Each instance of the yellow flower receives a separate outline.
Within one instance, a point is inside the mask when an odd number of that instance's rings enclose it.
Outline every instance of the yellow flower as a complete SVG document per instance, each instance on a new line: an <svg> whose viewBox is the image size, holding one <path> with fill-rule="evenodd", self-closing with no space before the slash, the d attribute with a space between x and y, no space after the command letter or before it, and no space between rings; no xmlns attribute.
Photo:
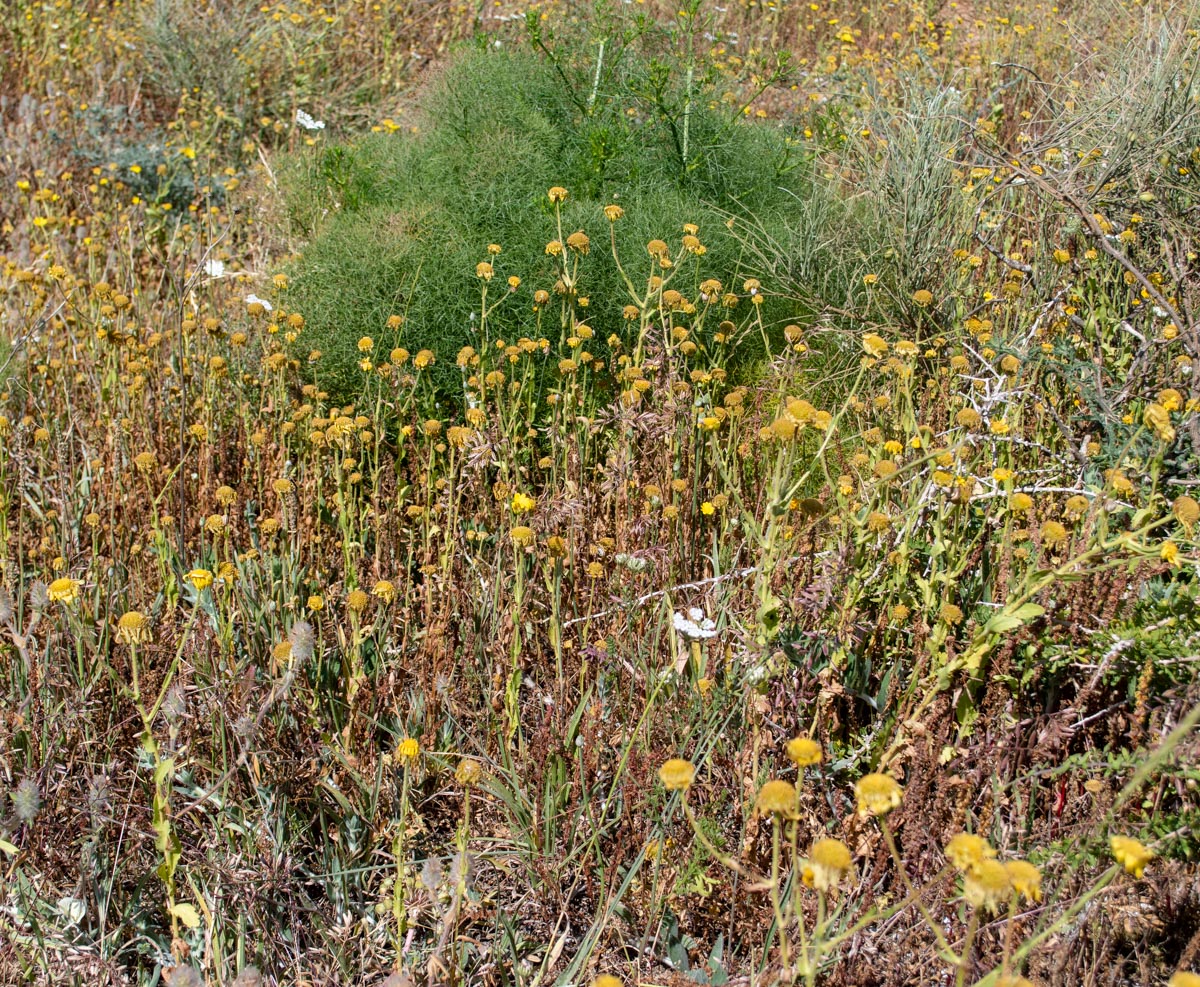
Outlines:
<svg viewBox="0 0 1200 987"><path fill-rule="evenodd" d="M1179 546L1173 542L1168 540L1163 542L1160 547L1159 555L1162 560L1173 566L1179 565Z"/></svg>
<svg viewBox="0 0 1200 987"><path fill-rule="evenodd" d="M602 974L592 981L591 987L623 987L622 983L617 977L607 974Z"/></svg>
<svg viewBox="0 0 1200 987"><path fill-rule="evenodd" d="M933 296L931 292L925 289L920 289L912 294L912 300L918 305L925 308L933 302Z"/></svg>
<svg viewBox="0 0 1200 987"><path fill-rule="evenodd" d="M49 599L54 602L59 602L69 606L79 598L80 582L68 577L61 577L51 582L48 588Z"/></svg>
<svg viewBox="0 0 1200 987"><path fill-rule="evenodd" d="M403 761L411 761L416 759L419 754L419 745L417 739L410 737L405 737L398 745L396 751L396 757Z"/></svg>
<svg viewBox="0 0 1200 987"><path fill-rule="evenodd" d="M361 590L356 588L350 591L347 597L347 606L352 612L359 613L366 609L369 601L367 594Z"/></svg>
<svg viewBox="0 0 1200 987"><path fill-rule="evenodd" d="M519 548L524 548L532 545L536 537L533 529L527 526L521 525L511 529L510 533L510 538L514 545Z"/></svg>
<svg viewBox="0 0 1200 987"><path fill-rule="evenodd" d="M1029 902L1040 902L1042 897L1041 886L1042 874L1036 866L1024 860L1015 860L1004 863L1011 884L1014 890Z"/></svg>
<svg viewBox="0 0 1200 987"><path fill-rule="evenodd" d="M1012 495L1009 500L1009 509L1014 513L1020 514L1029 511L1033 504L1032 498L1027 494L1023 492L1017 492Z"/></svg>
<svg viewBox="0 0 1200 987"><path fill-rule="evenodd" d="M306 605L309 610L314 612L318 612L324 608L324 601L322 596L315 594L308 596Z"/></svg>
<svg viewBox="0 0 1200 987"><path fill-rule="evenodd" d="M857 809L859 816L883 816L899 805L902 799L903 789L891 776L880 773L869 773L859 780L854 787L858 805Z"/></svg>
<svg viewBox="0 0 1200 987"><path fill-rule="evenodd" d="M1112 854L1115 860L1123 866L1125 870L1140 879L1147 865L1154 858L1155 853L1139 841L1133 838L1121 835L1112 836L1110 843Z"/></svg>
<svg viewBox="0 0 1200 987"><path fill-rule="evenodd" d="M1040 530L1043 543L1050 546L1056 546L1066 541L1067 537L1067 532L1065 527L1061 523L1054 521L1047 521L1042 525Z"/></svg>
<svg viewBox="0 0 1200 987"><path fill-rule="evenodd" d="M1186 494L1176 498L1172 504L1172 513L1182 526L1190 533L1193 527L1200 518L1200 503Z"/></svg>
<svg viewBox="0 0 1200 987"><path fill-rule="evenodd" d="M131 610L123 614L119 619L117 625L116 637L118 641L130 645L134 645L144 643L150 639L150 623L147 617L137 610Z"/></svg>
<svg viewBox="0 0 1200 987"><path fill-rule="evenodd" d="M568 196L568 192L565 188L558 186L553 186L548 191L548 198L552 204L561 204Z"/></svg>
<svg viewBox="0 0 1200 987"><path fill-rule="evenodd" d="M950 863L961 872L965 872L987 859L993 859L997 853L984 838L974 834L961 832L951 838L945 848L945 854Z"/></svg>
<svg viewBox="0 0 1200 987"><path fill-rule="evenodd" d="M826 892L836 887L850 870L852 865L852 856L848 847L841 840L830 838L822 838L813 844L803 874L804 883L819 891Z"/></svg>
<svg viewBox="0 0 1200 987"><path fill-rule="evenodd" d="M186 574L185 579L199 592L211 586L214 578L213 574L210 570L202 568L196 568Z"/></svg>
<svg viewBox="0 0 1200 987"><path fill-rule="evenodd" d="M624 210L619 205L611 204L604 207L604 213L607 219L611 222L615 222L624 216Z"/></svg>
<svg viewBox="0 0 1200 987"><path fill-rule="evenodd" d="M533 510L536 505L535 499L521 492L518 492L513 495L511 505L513 512L518 514L527 513Z"/></svg>
<svg viewBox="0 0 1200 987"><path fill-rule="evenodd" d="M788 757L798 766L802 768L819 764L823 758L822 748L819 742L809 737L799 736L788 741L785 748Z"/></svg>
<svg viewBox="0 0 1200 987"><path fill-rule="evenodd" d="M868 333L863 338L862 343L863 347L867 354L873 357L880 357L887 353L888 349L888 343L881 337L874 333Z"/></svg>
<svg viewBox="0 0 1200 987"><path fill-rule="evenodd" d="M691 762L681 758L673 758L666 761L660 768L658 774L665 788L670 791L687 790L694 782L696 771L695 767Z"/></svg>
<svg viewBox="0 0 1200 987"><path fill-rule="evenodd" d="M387 580L379 580L375 584L372 590L372 595L381 600L384 604L388 604L394 601L396 596L396 590L394 584Z"/></svg>
<svg viewBox="0 0 1200 987"><path fill-rule="evenodd" d="M987 859L981 861L965 873L963 889L964 898L972 907L986 911L995 912L1006 902L1012 887L1008 872L1004 865L994 860Z"/></svg>
<svg viewBox="0 0 1200 987"><path fill-rule="evenodd" d="M1200 987L1200 975L1186 971L1180 970L1173 975L1168 982L1168 987Z"/></svg>
<svg viewBox="0 0 1200 987"><path fill-rule="evenodd" d="M796 789L789 781L777 779L766 782L760 790L757 800L757 809L764 814L774 813L784 815L789 815L794 811L796 802Z"/></svg>
<svg viewBox="0 0 1200 987"><path fill-rule="evenodd" d="M1145 427L1153 431L1162 442L1171 442L1175 439L1176 431L1170 423L1170 417L1168 411L1161 405L1157 403L1152 403L1146 409L1143 416L1143 423Z"/></svg>

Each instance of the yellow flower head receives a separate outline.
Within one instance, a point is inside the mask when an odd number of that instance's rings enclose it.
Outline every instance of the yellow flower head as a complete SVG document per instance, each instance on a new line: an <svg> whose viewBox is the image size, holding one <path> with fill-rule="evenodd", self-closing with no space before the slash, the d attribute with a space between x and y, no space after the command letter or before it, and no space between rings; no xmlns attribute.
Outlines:
<svg viewBox="0 0 1200 987"><path fill-rule="evenodd" d="M882 816L899 806L902 799L903 790L897 781L888 775L880 773L869 773L859 780L854 787L858 805L857 811L860 816Z"/></svg>
<svg viewBox="0 0 1200 987"><path fill-rule="evenodd" d="M974 908L992 912L997 911L1007 900L1012 887L1008 872L1004 865L994 860L987 859L981 861L965 873L963 888L964 899Z"/></svg>
<svg viewBox="0 0 1200 987"><path fill-rule="evenodd" d="M1014 890L1029 902L1039 902L1042 898L1041 886L1042 874L1036 866L1024 860L1015 860L1004 863L1011 884Z"/></svg>
<svg viewBox="0 0 1200 987"><path fill-rule="evenodd" d="M694 782L696 771L695 767L690 761L680 758L673 758L666 761L660 768L658 774L665 788L670 791L687 790Z"/></svg>
<svg viewBox="0 0 1200 987"><path fill-rule="evenodd" d="M763 815L772 814L789 815L794 811L796 802L796 789L789 781L777 779L766 782L760 790L757 799L757 808Z"/></svg>
<svg viewBox="0 0 1200 987"><path fill-rule="evenodd" d="M519 525L511 529L510 533L510 538L514 545L519 548L524 548L533 544L535 540L535 533L532 528L524 525Z"/></svg>
<svg viewBox="0 0 1200 987"><path fill-rule="evenodd" d="M1110 843L1112 854L1116 861L1137 878L1141 878L1147 865L1154 857L1155 853L1139 841L1133 838L1121 835L1112 836Z"/></svg>
<svg viewBox="0 0 1200 987"><path fill-rule="evenodd" d="M396 590L394 584L387 580L379 580L375 584L372 590L372 595L381 600L385 604L393 602L396 597Z"/></svg>
<svg viewBox="0 0 1200 987"><path fill-rule="evenodd" d="M196 568L187 573L185 578L198 592L202 591L212 585L214 577L210 570L202 568Z"/></svg>
<svg viewBox="0 0 1200 987"><path fill-rule="evenodd" d="M607 974L602 974L592 981L591 987L623 987L622 982L615 976Z"/></svg>
<svg viewBox="0 0 1200 987"><path fill-rule="evenodd" d="M513 512L518 514L527 513L533 510L536 505L535 499L521 492L518 492L513 495L511 505Z"/></svg>
<svg viewBox="0 0 1200 987"><path fill-rule="evenodd" d="M1193 527L1200 518L1200 503L1186 494L1176 498L1172 505L1172 513L1182 526L1190 533Z"/></svg>
<svg viewBox="0 0 1200 987"><path fill-rule="evenodd" d="M347 606L352 612L359 613L365 610L369 602L368 594L357 588L350 591L347 597Z"/></svg>
<svg viewBox="0 0 1200 987"><path fill-rule="evenodd" d="M548 198L552 204L561 204L568 196L568 192L565 188L558 186L553 186L548 191Z"/></svg>
<svg viewBox="0 0 1200 987"><path fill-rule="evenodd" d="M144 643L150 639L150 621L142 612L135 610L131 610L123 614L119 619L117 625L116 637L119 642L131 645Z"/></svg>
<svg viewBox="0 0 1200 987"><path fill-rule="evenodd" d="M49 599L54 602L59 602L69 606L75 603L79 596L81 582L67 577L60 577L49 584L48 591Z"/></svg>
<svg viewBox="0 0 1200 987"><path fill-rule="evenodd" d="M811 849L803 875L805 883L819 891L829 891L836 887L850 870L852 866L852 856L850 850L842 841L831 838L824 838L815 842Z"/></svg>
<svg viewBox="0 0 1200 987"><path fill-rule="evenodd" d="M946 845L945 854L950 863L960 872L965 872L987 859L992 859L996 856L996 852L983 838L973 834L962 832L952 837Z"/></svg>
<svg viewBox="0 0 1200 987"><path fill-rule="evenodd" d="M396 757L403 761L411 761L416 759L419 754L419 745L417 739L410 737L405 737L399 743L396 750Z"/></svg>
<svg viewBox="0 0 1200 987"><path fill-rule="evenodd" d="M822 748L819 742L808 737L798 736L789 741L786 746L787 756L798 766L802 768L819 764L823 758Z"/></svg>
<svg viewBox="0 0 1200 987"><path fill-rule="evenodd" d="M1174 973L1168 982L1168 987L1200 987L1200 974L1181 970Z"/></svg>

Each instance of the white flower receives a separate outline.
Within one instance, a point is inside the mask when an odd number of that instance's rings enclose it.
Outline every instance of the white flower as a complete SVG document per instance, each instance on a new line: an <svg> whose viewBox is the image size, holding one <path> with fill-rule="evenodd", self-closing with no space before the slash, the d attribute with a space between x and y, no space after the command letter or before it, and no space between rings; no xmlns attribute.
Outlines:
<svg viewBox="0 0 1200 987"><path fill-rule="evenodd" d="M209 259L204 266L204 270L207 275L214 278L219 278L223 276L225 272L225 265L220 259Z"/></svg>
<svg viewBox="0 0 1200 987"><path fill-rule="evenodd" d="M247 306L257 302L262 305L267 312L273 311L273 307L270 302L252 293L245 297L244 301Z"/></svg>
<svg viewBox="0 0 1200 987"><path fill-rule="evenodd" d="M302 109L297 109L296 114L296 123L300 126L307 130L314 131L323 130L326 124L322 121L315 120L312 116Z"/></svg>
<svg viewBox="0 0 1200 987"><path fill-rule="evenodd" d="M690 608L686 614L677 611L673 616L673 625L680 634L687 638L695 640L709 639L715 637L717 633L715 622L705 616L703 611L698 608Z"/></svg>

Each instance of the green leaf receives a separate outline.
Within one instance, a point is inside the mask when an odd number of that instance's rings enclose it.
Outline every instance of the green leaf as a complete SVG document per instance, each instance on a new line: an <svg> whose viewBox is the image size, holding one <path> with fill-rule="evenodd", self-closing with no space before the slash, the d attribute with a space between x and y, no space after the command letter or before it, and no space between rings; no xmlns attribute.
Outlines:
<svg viewBox="0 0 1200 987"><path fill-rule="evenodd" d="M0 851L1 851L11 856L15 856L19 852L19 848L5 840L0 839Z"/></svg>

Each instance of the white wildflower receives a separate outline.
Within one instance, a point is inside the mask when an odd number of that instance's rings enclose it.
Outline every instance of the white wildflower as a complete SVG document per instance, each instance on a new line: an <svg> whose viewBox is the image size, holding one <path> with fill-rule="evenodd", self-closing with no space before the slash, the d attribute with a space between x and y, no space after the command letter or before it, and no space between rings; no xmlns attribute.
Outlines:
<svg viewBox="0 0 1200 987"><path fill-rule="evenodd" d="M314 131L324 130L325 126L325 122L316 120L312 116L302 109L297 109L296 114L296 123L300 126L307 130Z"/></svg>

